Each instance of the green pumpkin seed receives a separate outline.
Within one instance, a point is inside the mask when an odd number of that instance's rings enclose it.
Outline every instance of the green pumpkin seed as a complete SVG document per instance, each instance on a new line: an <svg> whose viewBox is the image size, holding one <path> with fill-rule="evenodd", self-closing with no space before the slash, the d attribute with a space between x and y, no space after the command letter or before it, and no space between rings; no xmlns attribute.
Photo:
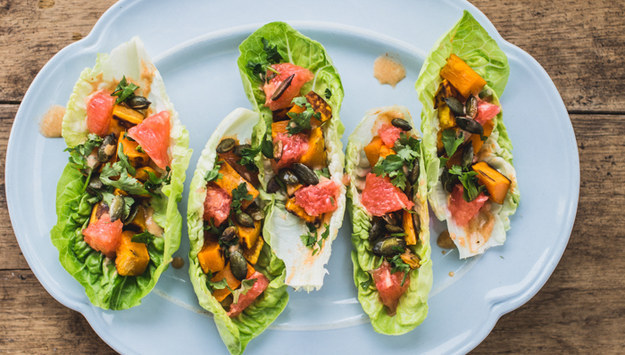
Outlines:
<svg viewBox="0 0 625 355"><path fill-rule="evenodd" d="M228 227L224 230L219 238L219 241L224 245L232 245L237 243L238 238L238 234L236 228L237 227L231 226L229 227Z"/></svg>
<svg viewBox="0 0 625 355"><path fill-rule="evenodd" d="M477 100L475 96L471 95L467 100L465 104L465 109L467 117L471 118L475 118L477 114L478 105Z"/></svg>
<svg viewBox="0 0 625 355"><path fill-rule="evenodd" d="M226 153L233 149L236 143L234 139L230 138L225 138L224 140L223 138L215 150L219 153Z"/></svg>
<svg viewBox="0 0 625 355"><path fill-rule="evenodd" d="M404 239L399 237L391 237L379 241L374 245L373 249L373 253L378 255L390 257L399 254L403 252L406 246L406 243Z"/></svg>
<svg viewBox="0 0 625 355"><path fill-rule="evenodd" d="M126 104L131 108L135 110L139 110L146 109L150 106L151 102L144 97L142 96L133 96L125 101Z"/></svg>
<svg viewBox="0 0 625 355"><path fill-rule="evenodd" d="M113 222L120 218L122 216L123 212L124 201L123 197L119 195L115 195L112 200L109 206L109 210L110 218L111 222Z"/></svg>
<svg viewBox="0 0 625 355"><path fill-rule="evenodd" d="M446 103L452 112L456 115L464 115L464 106L459 100L454 97L449 97L444 99Z"/></svg>
<svg viewBox="0 0 625 355"><path fill-rule="evenodd" d="M317 175L309 168L304 164L298 163L294 163L291 167L293 172L304 185L315 185L319 183L319 179Z"/></svg>
<svg viewBox="0 0 625 355"><path fill-rule="evenodd" d="M371 228L369 232L369 241L373 243L375 241L381 237L383 236L385 230L384 225L384 220L378 217L374 217Z"/></svg>
<svg viewBox="0 0 625 355"><path fill-rule="evenodd" d="M233 276L239 280L244 280L247 275L247 262L240 251L238 250L231 251L229 256L231 272L232 272Z"/></svg>
<svg viewBox="0 0 625 355"><path fill-rule="evenodd" d="M284 168L279 171L277 177L286 185L294 185L299 184L299 180L298 178L290 169Z"/></svg>
<svg viewBox="0 0 625 355"><path fill-rule="evenodd" d="M392 125L403 130L404 131L409 131L413 128L412 127L409 122L401 118L393 118L391 122Z"/></svg>
<svg viewBox="0 0 625 355"><path fill-rule="evenodd" d="M251 216L244 212L237 212L235 215L236 222L240 225L246 227L250 228L254 227L254 221Z"/></svg>
<svg viewBox="0 0 625 355"><path fill-rule="evenodd" d="M97 158L99 162L105 162L111 159L115 155L116 151L116 137L113 133L105 137L101 145L98 150Z"/></svg>
<svg viewBox="0 0 625 355"><path fill-rule="evenodd" d="M481 124L474 120L470 118L464 117L456 117L456 122L457 124L461 129L470 133L476 134L483 135L483 128Z"/></svg>

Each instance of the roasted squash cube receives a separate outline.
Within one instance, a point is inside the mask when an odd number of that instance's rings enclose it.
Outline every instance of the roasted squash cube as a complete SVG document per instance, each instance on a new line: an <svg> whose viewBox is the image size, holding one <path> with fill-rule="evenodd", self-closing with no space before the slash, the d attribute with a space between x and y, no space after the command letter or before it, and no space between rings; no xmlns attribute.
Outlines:
<svg viewBox="0 0 625 355"><path fill-rule="evenodd" d="M149 177L149 173L151 173L155 175L155 176L159 176L155 169L152 168L148 166L144 166L144 167L137 168L134 177L138 180L145 183L148 179Z"/></svg>
<svg viewBox="0 0 625 355"><path fill-rule="evenodd" d="M226 263L217 240L209 240L204 243L203 247L197 256L201 267L204 273L208 274L209 272L214 274L219 272L224 269Z"/></svg>
<svg viewBox="0 0 625 355"><path fill-rule="evenodd" d="M321 127L312 128L309 138L308 144L308 148L302 156L300 160L301 163L306 165L312 169L322 168L327 165L326 160L325 142L323 134Z"/></svg>
<svg viewBox="0 0 625 355"><path fill-rule="evenodd" d="M133 167L137 167L145 165L149 162L149 156L145 152L137 151L138 143L134 141L127 137L122 133L119 140L118 149L116 156L118 155L119 149L123 149L123 153L128 157L129 161Z"/></svg>
<svg viewBox="0 0 625 355"><path fill-rule="evenodd" d="M404 209L402 218L404 232L405 234L404 238L407 245L417 245L417 238L418 230L416 232L411 213L405 210Z"/></svg>
<svg viewBox="0 0 625 355"><path fill-rule="evenodd" d="M314 223L316 221L316 217L310 215L306 213L306 211L300 206L295 203L295 198L289 198L286 203L285 205L286 209L294 214L306 222L310 223Z"/></svg>
<svg viewBox="0 0 625 355"><path fill-rule="evenodd" d="M243 254L244 258L250 263L254 266L258 261L259 256L262 249L264 245L264 241L262 237L259 237L253 247L249 249L244 249Z"/></svg>
<svg viewBox="0 0 625 355"><path fill-rule="evenodd" d="M136 110L123 106L119 105L115 105L112 112L114 118L134 125L140 124L144 119L144 115Z"/></svg>
<svg viewBox="0 0 625 355"><path fill-rule="evenodd" d="M246 227L237 225L237 230L242 244L248 249L252 248L256 243L261 231L261 225L260 221L254 221L254 227Z"/></svg>
<svg viewBox="0 0 625 355"><path fill-rule="evenodd" d="M103 203L97 203L97 204L93 206L92 211L90 218L89 224L92 224L97 222L101 217L104 213L108 213L109 209L107 205Z"/></svg>
<svg viewBox="0 0 625 355"><path fill-rule="evenodd" d="M232 191L238 187L242 182L246 185L248 193L252 196L252 200L242 200L242 207L245 209L256 199L259 194L258 190L250 183L246 180L234 169L226 162L223 162L220 168L219 172L223 176L214 183L223 189L232 197Z"/></svg>
<svg viewBox="0 0 625 355"><path fill-rule="evenodd" d="M371 167L375 166L378 160L392 154L396 154L394 150L384 145L380 137L376 135L368 145L364 147L364 150Z"/></svg>
<svg viewBox="0 0 625 355"><path fill-rule="evenodd" d="M279 133L283 133L285 134L288 132L287 129L289 122L288 120L284 121L272 122L272 139L275 141L276 138ZM294 107L300 107L296 105L295 105Z"/></svg>
<svg viewBox="0 0 625 355"><path fill-rule="evenodd" d="M331 108L322 97L317 94L313 91L310 91L306 96L307 101L309 102L315 112L319 113L321 117L320 117L322 122L329 120L332 116L332 110Z"/></svg>
<svg viewBox="0 0 625 355"><path fill-rule="evenodd" d="M438 106L438 114L440 129L443 130L445 129L454 127L456 125L454 116L453 115L448 105L444 103Z"/></svg>
<svg viewBox="0 0 625 355"><path fill-rule="evenodd" d="M122 276L138 276L144 273L148 265L150 258L146 244L132 242L132 237L135 233L128 231L123 231L120 243L116 250L116 254L115 263L118 274Z"/></svg>
<svg viewBox="0 0 625 355"><path fill-rule="evenodd" d="M224 269L218 272L211 280L213 282L218 282L224 279L226 279L228 286L222 289L214 290L213 295L219 302L223 301L231 293L230 289L234 290L238 288L241 283L232 273L230 267L230 263L228 262ZM248 268L246 277L251 276L256 270L248 263Z"/></svg>
<svg viewBox="0 0 625 355"><path fill-rule="evenodd" d="M479 134L473 134L472 136L471 134L471 139L473 147L473 150L475 154L479 154L478 153L482 147L484 142ZM492 132L494 128L494 120L493 119L486 121L483 125L483 131L484 129L483 136L485 137L489 137Z"/></svg>
<svg viewBox="0 0 625 355"><path fill-rule="evenodd" d="M138 206L137 208L137 212L133 219L132 220L126 227L130 229L134 230L140 233L144 232L147 228L146 220L145 215L145 210L143 206Z"/></svg>
<svg viewBox="0 0 625 355"><path fill-rule="evenodd" d="M440 76L448 80L459 93L465 98L472 94L477 95L486 84L486 81L467 64L460 58L454 54L451 54L447 61L446 65L441 69Z"/></svg>
<svg viewBox="0 0 625 355"><path fill-rule="evenodd" d="M485 162L478 162L471 167L477 174L478 181L486 187L492 201L499 204L503 204L503 203L511 184L510 180L498 171L491 167Z"/></svg>

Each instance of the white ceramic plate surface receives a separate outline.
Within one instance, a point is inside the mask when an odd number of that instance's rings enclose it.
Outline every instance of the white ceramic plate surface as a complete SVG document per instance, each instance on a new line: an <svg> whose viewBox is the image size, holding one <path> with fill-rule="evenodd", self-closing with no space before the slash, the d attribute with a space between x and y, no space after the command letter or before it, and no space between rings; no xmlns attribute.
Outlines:
<svg viewBox="0 0 625 355"><path fill-rule="evenodd" d="M346 128L343 142L369 108L397 104L407 106L418 123L421 109L414 86L423 59L438 38L448 31L467 8L491 34L508 56L511 69L509 82L501 99L506 124L511 138L521 194L521 204L512 220L506 244L468 261L459 261L457 251L443 255L434 241L442 226L432 222L434 281L428 317L420 327L404 336L392 337L375 334L357 301L349 255L351 230L348 215L335 243L323 290L307 294L291 292L290 304L270 328L249 344L247 353L410 353L467 352L483 341L501 315L522 305L540 289L556 266L566 246L574 222L579 192L579 165L577 147L569 117L554 84L539 64L525 52L503 40L486 17L471 5L461 1L343 1L318 0L314 3L284 0L267 3L251 0L234 2L154 1L120 1L105 13L88 36L57 53L40 72L25 95L15 120L7 149L6 170L7 201L15 234L28 264L47 291L61 303L82 313L101 338L121 353L227 353L210 316L199 307L185 268L169 268L142 305L126 311L107 311L91 306L81 286L59 265L58 252L49 239L49 231L55 223L55 186L68 157L62 139L46 139L38 133L38 120L52 104L65 105L82 68L94 65L96 53L105 52L136 35L141 37L165 81L170 96L190 134L190 142L194 152L187 174L187 188L202 147L221 119L236 107L251 107L244 94L236 63L239 43L262 24L276 20L285 21L325 46L341 75L346 96L340 114ZM372 75L373 59L387 52L397 56L407 69L407 77L394 88L379 85ZM187 259L188 240L184 226L180 250L174 255ZM187 190L179 207L185 216Z"/></svg>

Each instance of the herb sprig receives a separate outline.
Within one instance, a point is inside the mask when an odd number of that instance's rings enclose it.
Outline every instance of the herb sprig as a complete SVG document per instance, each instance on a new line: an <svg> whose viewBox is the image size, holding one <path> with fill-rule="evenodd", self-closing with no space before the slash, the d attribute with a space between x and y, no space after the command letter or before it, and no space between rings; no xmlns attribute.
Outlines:
<svg viewBox="0 0 625 355"><path fill-rule="evenodd" d="M291 112L287 113L287 115L290 119L289 123L287 126L287 130L290 135L294 135L303 131L311 129L311 118L321 119L321 116L319 112L315 112L311 105L304 96L293 98L292 103L305 109L303 112L299 113Z"/></svg>
<svg viewBox="0 0 625 355"><path fill-rule="evenodd" d="M256 62L252 61L248 61L247 68L251 71L252 75L258 78L261 82L265 82L271 79L270 77L267 77L267 70L272 71L271 64L281 63L283 60L282 56L279 53L276 45L272 46L269 43L265 38L261 38L265 58L260 58L260 60Z"/></svg>
<svg viewBox="0 0 625 355"><path fill-rule="evenodd" d="M128 83L124 75L111 95L112 96L118 96L114 104L119 104L134 96L134 91L140 87L132 83Z"/></svg>
<svg viewBox="0 0 625 355"><path fill-rule="evenodd" d="M314 255L320 251L323 245L323 241L329 237L329 225L327 224L324 225L325 230L318 236L317 229L313 223L307 223L308 231L307 233L300 236L305 246L312 249L312 255Z"/></svg>

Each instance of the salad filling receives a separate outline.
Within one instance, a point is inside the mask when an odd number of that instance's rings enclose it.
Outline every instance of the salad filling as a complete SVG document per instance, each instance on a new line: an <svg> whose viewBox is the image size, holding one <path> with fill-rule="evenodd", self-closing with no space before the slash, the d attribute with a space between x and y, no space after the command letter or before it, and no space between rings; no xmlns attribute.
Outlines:
<svg viewBox="0 0 625 355"><path fill-rule="evenodd" d="M352 260L354 264L354 277L361 305L370 318L376 332L396 335L408 332L422 322L427 313L427 298L432 280L429 241L428 212L426 194L426 176L423 165L422 143L413 128L409 113L404 107L392 106L369 111L350 137L347 150L347 171L351 180L349 195L352 206L353 244Z"/></svg>
<svg viewBox="0 0 625 355"><path fill-rule="evenodd" d="M343 174L343 159L340 140L342 129L338 115L343 93L339 77L321 45L305 37L284 23L277 22L264 25L240 45L241 56L238 61L246 93L262 117L255 129L254 140L258 156L253 158L259 168L259 178L262 188L261 197L269 207L263 235L279 257L285 262L287 269L286 284L299 289L311 290L321 288L326 271L324 267L329 259L332 241L340 228L345 202L345 188L342 182ZM297 234L300 238L291 238L289 234ZM287 235L278 232L288 230Z"/></svg>

